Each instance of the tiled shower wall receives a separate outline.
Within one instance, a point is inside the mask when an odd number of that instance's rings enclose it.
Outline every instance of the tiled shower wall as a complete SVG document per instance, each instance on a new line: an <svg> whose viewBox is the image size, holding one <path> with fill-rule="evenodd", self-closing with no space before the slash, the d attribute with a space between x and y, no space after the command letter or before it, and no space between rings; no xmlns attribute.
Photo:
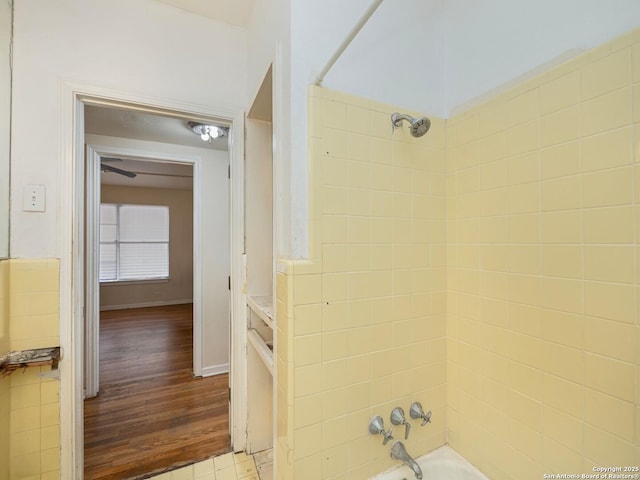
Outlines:
<svg viewBox="0 0 640 480"><path fill-rule="evenodd" d="M448 428L450 444L494 480L544 477L544 473L591 473L593 465L620 466L640 464L638 281L640 277L640 258L637 246L640 233L640 44L639 30L521 85L449 121L447 154L448 286L447 336Z"/></svg>
<svg viewBox="0 0 640 480"><path fill-rule="evenodd" d="M278 478L313 479L366 478L393 465L381 436L369 436L367 426L372 415L382 415L388 428L391 409L401 405L407 414L412 401L418 401L433 412L433 423L425 428L415 423L406 447L415 456L445 443L446 414L445 367L445 290L446 286L445 203L445 122L435 118L428 136L413 139L406 126L393 132L390 117L396 108L314 87L310 92L310 119L311 261L282 263L278 277L278 427L277 458ZM404 427L395 427L395 439L402 439Z"/></svg>

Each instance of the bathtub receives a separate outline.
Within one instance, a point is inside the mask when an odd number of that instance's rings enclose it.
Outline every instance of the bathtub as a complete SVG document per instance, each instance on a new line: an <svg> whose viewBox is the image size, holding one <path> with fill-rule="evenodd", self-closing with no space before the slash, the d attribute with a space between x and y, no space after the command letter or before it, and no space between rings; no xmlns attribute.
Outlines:
<svg viewBox="0 0 640 480"><path fill-rule="evenodd" d="M460 455L448 446L443 446L416 459L422 470L423 474L423 480L488 480L488 478L467 461ZM403 464L370 478L370 480L411 480L415 479L414 472L408 467Z"/></svg>

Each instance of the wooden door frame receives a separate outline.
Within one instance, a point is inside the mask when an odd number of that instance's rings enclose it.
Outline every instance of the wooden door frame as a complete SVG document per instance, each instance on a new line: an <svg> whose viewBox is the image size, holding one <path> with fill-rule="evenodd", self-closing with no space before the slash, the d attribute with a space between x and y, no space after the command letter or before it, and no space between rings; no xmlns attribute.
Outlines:
<svg viewBox="0 0 640 480"><path fill-rule="evenodd" d="M60 267L60 344L62 348L60 369L61 478L83 479L84 435L83 409L85 290L84 207L85 185L84 105L115 107L205 121L220 121L230 125L229 156L231 181L230 220L231 277L230 370L231 399L230 404L231 439L234 450L239 451L246 447L246 300L243 292L244 212L244 146L243 142L244 114L242 108L207 105L198 105L65 82L61 85L60 106L61 117L60 122L60 198L58 203Z"/></svg>

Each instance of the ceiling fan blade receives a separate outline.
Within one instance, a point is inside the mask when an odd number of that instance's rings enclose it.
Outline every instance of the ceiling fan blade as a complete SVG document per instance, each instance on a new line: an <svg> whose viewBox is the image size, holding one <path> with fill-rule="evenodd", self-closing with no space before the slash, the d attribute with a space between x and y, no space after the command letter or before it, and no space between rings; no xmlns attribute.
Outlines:
<svg viewBox="0 0 640 480"><path fill-rule="evenodd" d="M103 164L101 164L101 167L102 171L111 172L125 176L130 178L134 178L137 176L135 173L123 170L118 168Z"/></svg>

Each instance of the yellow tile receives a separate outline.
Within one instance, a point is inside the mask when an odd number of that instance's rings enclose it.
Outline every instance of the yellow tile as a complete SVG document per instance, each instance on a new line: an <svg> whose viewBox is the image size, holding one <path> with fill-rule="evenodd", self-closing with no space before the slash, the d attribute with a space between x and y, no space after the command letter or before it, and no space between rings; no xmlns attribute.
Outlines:
<svg viewBox="0 0 640 480"><path fill-rule="evenodd" d="M632 135L633 131L631 127L627 127L616 130L613 130L605 133L584 138L582 141L582 171L586 172L622 166L632 163L633 155L633 139Z"/></svg>
<svg viewBox="0 0 640 480"><path fill-rule="evenodd" d="M378 190L393 191L393 167L386 165L371 164L371 186L374 190Z"/></svg>
<svg viewBox="0 0 640 480"><path fill-rule="evenodd" d="M540 299L540 277L533 275L525 275L511 274L509 277L509 300L512 302L530 305L539 305Z"/></svg>
<svg viewBox="0 0 640 480"><path fill-rule="evenodd" d="M39 451L33 453L25 454L20 456L12 457L10 461L9 478L18 478L16 479L28 478L31 476L39 476L41 472L41 454Z"/></svg>
<svg viewBox="0 0 640 480"><path fill-rule="evenodd" d="M585 389L585 421L599 428L622 438L630 442L634 442L634 425L635 409L633 403L626 402L614 397L589 389Z"/></svg>
<svg viewBox="0 0 640 480"><path fill-rule="evenodd" d="M631 364L608 358L603 356L586 353L584 355L584 369L585 385L597 391L603 392L629 402L633 402L635 397L634 378L634 368Z"/></svg>
<svg viewBox="0 0 640 480"><path fill-rule="evenodd" d="M553 375L545 374L543 377L543 401L544 403L576 417L581 419L583 411L583 388L581 385Z"/></svg>
<svg viewBox="0 0 640 480"><path fill-rule="evenodd" d="M585 375L585 365L583 351L550 342L543 342L542 355L542 369L546 372L572 382L581 383Z"/></svg>
<svg viewBox="0 0 640 480"><path fill-rule="evenodd" d="M507 126L509 127L532 120L538 117L539 113L539 93L538 89L534 89L517 96L507 101L506 106Z"/></svg>
<svg viewBox="0 0 640 480"><path fill-rule="evenodd" d="M592 280L607 281L619 283L633 283L635 279L635 255L634 248L629 246L584 246L584 274L586 279Z"/></svg>
<svg viewBox="0 0 640 480"><path fill-rule="evenodd" d="M345 274L339 273L341 274L328 274L322 275L322 300L325 302L334 302L347 299L348 277L346 273Z"/></svg>
<svg viewBox="0 0 640 480"><path fill-rule="evenodd" d="M216 472L215 476L216 480L235 480L237 479L235 469L234 467L229 467L220 470L216 470Z"/></svg>
<svg viewBox="0 0 640 480"><path fill-rule="evenodd" d="M581 182L579 176L565 177L543 181L541 186L542 206L542 212L576 209L581 207Z"/></svg>
<svg viewBox="0 0 640 480"><path fill-rule="evenodd" d="M21 432L31 430L35 430L40 428L40 406L35 406L33 407L27 407L14 410L11 414L10 431L13 433Z"/></svg>
<svg viewBox="0 0 640 480"><path fill-rule="evenodd" d="M28 384L24 385L12 386L10 390L10 400L11 410L17 410L22 408L35 407L40 405L40 384Z"/></svg>
<svg viewBox="0 0 640 480"><path fill-rule="evenodd" d="M321 378L321 365L312 365L304 367L299 367L295 369L295 395L297 398L322 392L321 382L317 379Z"/></svg>
<svg viewBox="0 0 640 480"><path fill-rule="evenodd" d="M623 88L618 90L582 103L582 135L586 136L621 127L631 124L632 118L632 101L630 88Z"/></svg>
<svg viewBox="0 0 640 480"><path fill-rule="evenodd" d="M613 206L631 204L633 201L633 173L631 167L622 167L620 168L607 170L583 175L582 179L583 183L583 195L584 207L596 207Z"/></svg>
<svg viewBox="0 0 640 480"><path fill-rule="evenodd" d="M378 138L373 138L371 148L371 162L376 164L392 165L392 143L388 139ZM388 117L384 120L387 122L389 121Z"/></svg>
<svg viewBox="0 0 640 480"><path fill-rule="evenodd" d="M540 214L528 214L526 215L513 215L508 217L508 238L511 243L538 243L540 239Z"/></svg>
<svg viewBox="0 0 640 480"><path fill-rule="evenodd" d="M584 285L584 292L585 298L584 313L588 315L628 323L634 323L635 319L635 311L634 288L630 285L586 281Z"/></svg>
<svg viewBox="0 0 640 480"><path fill-rule="evenodd" d="M322 214L340 215L348 213L349 204L348 189L343 187L327 186L322 186L322 196L321 200L322 204Z"/></svg>
<svg viewBox="0 0 640 480"><path fill-rule="evenodd" d="M531 213L539 211L540 205L540 193L538 183L527 183L513 186L508 189L508 214L514 214Z"/></svg>
<svg viewBox="0 0 640 480"><path fill-rule="evenodd" d="M539 145L539 125L537 119L511 128L506 131L506 150L507 156L512 156L529 152L537 149Z"/></svg>
<svg viewBox="0 0 640 480"><path fill-rule="evenodd" d="M582 420L572 415L569 415L549 406L544 405L542 414L543 422L543 431L544 435L575 451L580 451L582 444Z"/></svg>
<svg viewBox="0 0 640 480"><path fill-rule="evenodd" d="M585 342L584 335L585 328L583 316L554 310L544 309L542 317L542 335L545 340L580 349L584 347Z"/></svg>
<svg viewBox="0 0 640 480"><path fill-rule="evenodd" d="M580 172L580 154L581 156L580 143L577 141L573 141L540 150L540 174L542 179L546 179L573 175Z"/></svg>
<svg viewBox="0 0 640 480"><path fill-rule="evenodd" d="M582 281L577 280L552 277L543 277L541 281L541 303L543 307L572 313L581 313L583 309Z"/></svg>
<svg viewBox="0 0 640 480"><path fill-rule="evenodd" d="M543 245L541 249L542 255L542 273L547 276L574 278L578 279L582 277L582 247L575 245Z"/></svg>
<svg viewBox="0 0 640 480"><path fill-rule="evenodd" d="M507 182L511 185L532 182L538 180L539 170L539 157L538 152L532 152L526 154L510 158L506 161L507 171Z"/></svg>
<svg viewBox="0 0 640 480"><path fill-rule="evenodd" d="M296 367L309 365L319 363L322 359L322 335L317 334L315 335L308 335L300 337L296 337L295 342L295 354L294 359Z"/></svg>
<svg viewBox="0 0 640 480"><path fill-rule="evenodd" d="M41 430L29 430L27 431L17 432L12 434L10 440L10 457L18 457L37 452L41 450L40 446Z"/></svg>
<svg viewBox="0 0 640 480"><path fill-rule="evenodd" d="M42 450L46 450L60 447L60 430L59 426L53 426L41 429L41 443L40 447Z"/></svg>
<svg viewBox="0 0 640 480"><path fill-rule="evenodd" d="M334 243L345 243L347 239L347 216L331 215L322 215L322 240L323 244Z"/></svg>
<svg viewBox="0 0 640 480"><path fill-rule="evenodd" d="M585 243L597 243L614 244L622 243L629 244L634 242L634 216L633 207L627 206L590 209L584 210L584 239ZM606 229L602 227L606 225Z"/></svg>
<svg viewBox="0 0 640 480"><path fill-rule="evenodd" d="M546 438L543 443L543 450L542 454L543 463L549 467L553 472L586 471L592 471L589 469L582 469L582 455L573 450L569 449L553 440Z"/></svg>
<svg viewBox="0 0 640 480"><path fill-rule="evenodd" d="M640 81L640 43L636 43L632 49L632 76L634 81Z"/></svg>
<svg viewBox="0 0 640 480"><path fill-rule="evenodd" d="M511 420L509 424L509 435L510 443L517 449L524 453L529 457L539 461L542 457L542 437L539 432L527 425L515 420ZM531 471L528 467L526 471Z"/></svg>
<svg viewBox="0 0 640 480"><path fill-rule="evenodd" d="M541 365L542 361L540 353L543 347L543 343L537 338L527 335L510 332L508 337L509 341L508 347L509 351L509 358L531 367L537 368ZM475 362L475 364L479 364L481 362Z"/></svg>
<svg viewBox="0 0 640 480"><path fill-rule="evenodd" d="M621 439L589 424L585 424L584 431L584 444L583 449L585 457L595 462L600 465L634 465L634 449L632 444Z"/></svg>
<svg viewBox="0 0 640 480"><path fill-rule="evenodd" d="M640 84L636 84L632 89L633 101L633 119L636 123L640 121Z"/></svg>
<svg viewBox="0 0 640 480"><path fill-rule="evenodd" d="M326 420L342 416L348 413L347 400L347 388L345 387L335 389L322 392L322 411L323 419Z"/></svg>
<svg viewBox="0 0 640 480"><path fill-rule="evenodd" d="M60 424L60 411L59 404L54 403L41 406L41 413L40 411L41 419L41 426L46 427Z"/></svg>
<svg viewBox="0 0 640 480"><path fill-rule="evenodd" d="M346 159L335 157L324 156L322 159L322 181L323 185L340 186L344 187L348 185L348 176L344 174L347 170L348 162Z"/></svg>
<svg viewBox="0 0 640 480"><path fill-rule="evenodd" d="M582 214L580 210L568 210L564 211L543 213L541 221L542 227L542 242L547 244L551 243L566 244L574 244L582 242Z"/></svg>
<svg viewBox="0 0 640 480"><path fill-rule="evenodd" d="M347 172L350 186L354 187L371 188L371 167L369 161L371 154L371 137L357 134L350 133L347 137L347 158L351 160L348 164L348 170Z"/></svg>
<svg viewBox="0 0 640 480"><path fill-rule="evenodd" d="M322 133L322 153L329 156L346 158L347 140L346 132L343 131L324 127Z"/></svg>
<svg viewBox="0 0 640 480"><path fill-rule="evenodd" d="M509 363L508 372L509 383L510 387L526 398L532 399L538 401L542 400L542 381L543 375L541 371L518 363L510 361Z"/></svg>
<svg viewBox="0 0 640 480"><path fill-rule="evenodd" d="M323 450L322 461L322 478L342 478L337 475L347 471L347 452L343 445ZM301 478L307 478L306 476Z"/></svg>
<svg viewBox="0 0 640 480"><path fill-rule="evenodd" d="M630 49L624 49L584 66L581 71L581 87L582 99L585 100L610 92L629 85L631 80L630 61Z"/></svg>
<svg viewBox="0 0 640 480"><path fill-rule="evenodd" d="M322 339L322 357L323 361L335 360L347 356L348 352L347 346L348 332L347 330L341 330L337 331L324 333Z"/></svg>
<svg viewBox="0 0 640 480"><path fill-rule="evenodd" d="M537 338L541 338L542 332L542 323L541 310L538 306L540 302L537 302L532 305L513 303L509 304L509 314L508 325L510 330L527 335L533 336Z"/></svg>
<svg viewBox="0 0 640 480"><path fill-rule="evenodd" d="M580 109L578 105L558 111L543 117L540 122L540 141L541 147L547 147L577 139L580 135Z"/></svg>
<svg viewBox="0 0 640 480"><path fill-rule="evenodd" d="M364 216L352 216L348 218L347 227L347 239L349 243L370 243L372 235L372 224L371 219Z"/></svg>
<svg viewBox="0 0 640 480"><path fill-rule="evenodd" d="M193 467L194 471L194 475L196 478L204 476L210 474L214 474L214 463L213 459L207 459L209 460L202 461L194 464Z"/></svg>
<svg viewBox="0 0 640 480"><path fill-rule="evenodd" d="M296 335L308 335L322 332L322 309L320 304L311 304L295 307L295 317L296 321L295 330Z"/></svg>
<svg viewBox="0 0 640 480"><path fill-rule="evenodd" d="M500 131L506 129L506 102L494 101L481 110L478 115L478 131L480 138L483 138Z"/></svg>
<svg viewBox="0 0 640 480"><path fill-rule="evenodd" d="M347 105L347 127L348 131L363 134L370 135L371 131L371 124L372 120L371 111L368 109L359 107L352 105Z"/></svg>
<svg viewBox="0 0 640 480"><path fill-rule="evenodd" d="M232 452L226 454L214 457L214 468L216 471L234 467L234 461Z"/></svg>
<svg viewBox="0 0 640 480"><path fill-rule="evenodd" d="M324 126L340 130L346 130L347 113L346 106L344 103L327 100L322 100L322 123Z"/></svg>
<svg viewBox="0 0 640 480"><path fill-rule="evenodd" d="M580 91L579 87L580 81L580 75L578 71L573 71L554 80L544 84L540 88L540 105L542 114L546 114L552 112L577 104L580 100Z"/></svg>

